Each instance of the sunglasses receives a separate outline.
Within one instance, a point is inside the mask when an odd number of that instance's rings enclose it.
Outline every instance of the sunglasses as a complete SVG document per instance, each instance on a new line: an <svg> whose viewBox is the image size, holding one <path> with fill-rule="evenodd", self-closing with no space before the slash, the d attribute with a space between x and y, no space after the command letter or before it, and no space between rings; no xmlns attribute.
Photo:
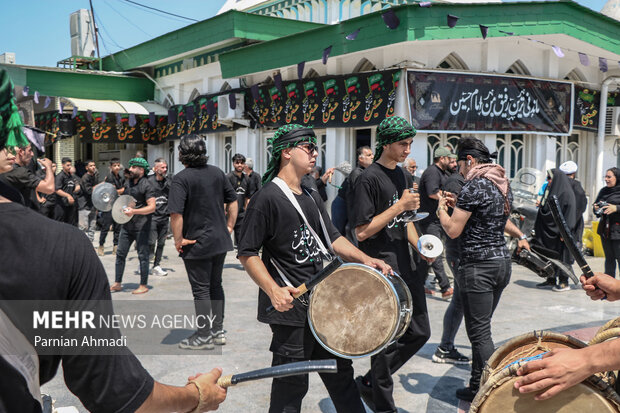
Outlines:
<svg viewBox="0 0 620 413"><path fill-rule="evenodd" d="M303 143L295 146L296 148L300 148L301 149L305 152L310 155L314 153L316 150L318 153L318 146L314 143Z"/></svg>

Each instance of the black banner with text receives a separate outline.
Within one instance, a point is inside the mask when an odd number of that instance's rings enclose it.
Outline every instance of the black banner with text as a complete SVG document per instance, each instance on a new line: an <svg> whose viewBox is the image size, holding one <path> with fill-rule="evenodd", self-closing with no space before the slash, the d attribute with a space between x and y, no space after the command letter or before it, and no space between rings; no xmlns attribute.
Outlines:
<svg viewBox="0 0 620 413"><path fill-rule="evenodd" d="M410 102L412 124L420 131L447 132L512 133L523 133L565 135L571 132L572 87L571 83L502 76L470 74L440 71L408 71L408 90Z"/></svg>

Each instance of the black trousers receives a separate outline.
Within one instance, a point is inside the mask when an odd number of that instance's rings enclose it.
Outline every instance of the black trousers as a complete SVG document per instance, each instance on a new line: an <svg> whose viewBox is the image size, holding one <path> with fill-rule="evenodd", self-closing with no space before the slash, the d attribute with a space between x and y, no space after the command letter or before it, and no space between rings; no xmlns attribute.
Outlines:
<svg viewBox="0 0 620 413"><path fill-rule="evenodd" d="M373 400L377 412L397 412L393 397L393 382L392 375L423 347L430 337L431 332L424 290L425 272L417 272L412 276L403 278L412 294L413 312L412 320L403 336L379 353L371 357L371 369L363 378L372 384Z"/></svg>
<svg viewBox="0 0 620 413"><path fill-rule="evenodd" d="M604 252L605 256L605 260L604 267L605 273L615 278L616 276L616 262L620 268L620 240L615 240L605 237L601 237L602 245Z"/></svg>
<svg viewBox="0 0 620 413"><path fill-rule="evenodd" d="M169 224L169 220L166 216L165 220L164 218L152 219L149 243L150 253L152 256L154 253L154 267L160 264L167 235L168 231Z"/></svg>
<svg viewBox="0 0 620 413"><path fill-rule="evenodd" d="M511 273L511 263L510 258L461 263L458 273L458 284L462 300L466 328L468 336L472 346L472 370L470 382L470 387L474 390L479 389L481 376L484 365L493 353L495 349L491 334L491 319L504 289L509 284Z"/></svg>
<svg viewBox="0 0 620 413"><path fill-rule="evenodd" d="M336 359L338 370L336 374L319 374L338 413L366 413L354 381L352 361L334 356L322 347L314 338L306 321L305 327L299 327L280 325L270 325L273 335L270 350L273 354L272 366L305 360ZM271 391L270 413L296 413L301 411L302 400L308 390L309 379L307 374L273 379Z"/></svg>
<svg viewBox="0 0 620 413"><path fill-rule="evenodd" d="M140 285L147 285L149 270L149 245L150 225L146 224L140 231L132 230L128 230L124 227L122 228L119 239L118 249L116 255L116 263L115 267L116 273L115 278L115 282L121 283L122 281L126 260L131 245L135 240L140 266Z"/></svg>
<svg viewBox="0 0 620 413"><path fill-rule="evenodd" d="M78 227L78 214L77 201L72 205L65 206L60 199L59 200L55 207L55 220L69 224Z"/></svg>
<svg viewBox="0 0 620 413"><path fill-rule="evenodd" d="M204 336L208 336L211 331L218 331L223 329L224 309L225 300L224 291L222 285L222 274L226 253L223 253L209 258L196 260L192 259L185 259L183 260L188 276L192 291L196 313L197 317L202 316L206 319L213 320L212 325L208 323L197 330Z"/></svg>
<svg viewBox="0 0 620 413"><path fill-rule="evenodd" d="M450 283L445 270L442 257L443 257L443 253L439 258L438 256L431 265L434 271L435 277L439 284L440 289L442 293L450 288ZM439 222L432 222L421 227L422 234L429 234L437 236L445 245L446 237L444 230ZM424 260L420 260L420 264L423 273L425 273L428 277L428 263Z"/></svg>
<svg viewBox="0 0 620 413"><path fill-rule="evenodd" d="M104 246L106 238L111 226L113 227L113 245L118 245L119 235L120 235L121 225L117 223L113 220L111 212L102 212L102 225L100 234L99 245Z"/></svg>

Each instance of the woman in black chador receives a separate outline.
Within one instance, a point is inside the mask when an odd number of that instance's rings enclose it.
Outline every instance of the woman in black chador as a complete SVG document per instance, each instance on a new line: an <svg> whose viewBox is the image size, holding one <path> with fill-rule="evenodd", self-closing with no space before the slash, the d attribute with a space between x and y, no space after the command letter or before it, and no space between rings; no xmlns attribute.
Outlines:
<svg viewBox="0 0 620 413"><path fill-rule="evenodd" d="M567 176L560 170L556 168L547 172L549 183L543 195L535 222L535 237L532 248L536 251L535 244L541 245L544 249L559 253L560 260L570 266L572 263L572 257L561 239L559 230L552 217L549 203L553 195L557 196L560 208L570 229L574 231L576 224L576 204L574 192ZM568 277L557 271L555 277L549 278L543 283L536 285L539 287L553 286L553 291L565 291L570 289L568 282Z"/></svg>

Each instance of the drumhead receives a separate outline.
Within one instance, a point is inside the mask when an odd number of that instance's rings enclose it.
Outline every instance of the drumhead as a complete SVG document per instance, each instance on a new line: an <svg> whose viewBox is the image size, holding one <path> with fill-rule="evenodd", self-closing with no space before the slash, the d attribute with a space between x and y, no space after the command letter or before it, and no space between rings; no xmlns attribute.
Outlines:
<svg viewBox="0 0 620 413"><path fill-rule="evenodd" d="M576 349L586 347L585 343L573 337L554 332L541 330L542 331L535 331L517 336L507 342L498 348L488 360L483 371L481 379L481 385L496 371L522 358L538 355L556 348L567 348Z"/></svg>
<svg viewBox="0 0 620 413"><path fill-rule="evenodd" d="M482 386L472 403L469 412L474 413L491 413L504 412L527 413L572 413L579 412L594 413L618 412L617 404L618 396L605 382L593 376L587 380L561 392L550 399L542 401L533 400L537 392L522 394L514 388L514 384L518 378L516 374L519 365L515 364L490 377L486 383Z"/></svg>
<svg viewBox="0 0 620 413"><path fill-rule="evenodd" d="M346 358L356 358L374 354L382 349L387 343L391 342L396 333L400 318L400 306L397 293L391 281L372 268L359 264L344 264L312 290L308 314L310 327L316 339L329 351L338 356Z"/></svg>

